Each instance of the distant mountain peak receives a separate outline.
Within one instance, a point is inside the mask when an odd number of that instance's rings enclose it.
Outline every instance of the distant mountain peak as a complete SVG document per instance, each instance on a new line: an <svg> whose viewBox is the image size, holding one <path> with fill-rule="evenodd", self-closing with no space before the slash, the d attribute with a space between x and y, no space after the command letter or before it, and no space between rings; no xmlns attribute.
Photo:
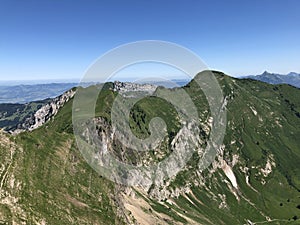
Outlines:
<svg viewBox="0 0 300 225"><path fill-rule="evenodd" d="M267 71L265 71L260 75L270 75L273 74Z"/></svg>

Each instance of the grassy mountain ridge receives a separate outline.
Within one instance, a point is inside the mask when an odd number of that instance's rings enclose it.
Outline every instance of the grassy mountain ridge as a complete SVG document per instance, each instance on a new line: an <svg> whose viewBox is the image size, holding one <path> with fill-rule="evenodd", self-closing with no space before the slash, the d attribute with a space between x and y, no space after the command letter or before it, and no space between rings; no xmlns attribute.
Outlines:
<svg viewBox="0 0 300 225"><path fill-rule="evenodd" d="M246 224L247 220L269 224L299 224L300 209L296 207L300 204L300 144L299 140L300 130L300 108L299 89L284 85L271 85L257 81L235 79L218 72L214 72L223 90L227 103L227 130L223 145L215 162L205 171L198 171L199 156L195 153L184 170L161 187L152 186L149 190L138 188L126 188L115 184L100 176L87 165L77 148L73 135L72 120L72 100L65 104L54 118L43 126L31 132L25 132L14 137L1 133L1 165L0 178L1 184L0 221L5 224L20 223L35 224L102 224L145 223L144 218L154 224ZM154 116L161 116L171 128L159 149L143 154L118 145L117 140L111 140L112 145L111 149L119 159L133 164L144 159L155 162L167 156L173 148L170 144L182 127L176 121L176 111L161 99L147 98L138 102L131 112L131 130L142 137L149 135L148 123ZM194 81L183 87L194 101L199 113L202 147L209 135L209 109L203 93ZM99 96L96 111L97 117L103 117L105 122L98 126L110 127L110 109L117 94L109 86ZM226 174L231 169L238 183L236 188Z"/></svg>

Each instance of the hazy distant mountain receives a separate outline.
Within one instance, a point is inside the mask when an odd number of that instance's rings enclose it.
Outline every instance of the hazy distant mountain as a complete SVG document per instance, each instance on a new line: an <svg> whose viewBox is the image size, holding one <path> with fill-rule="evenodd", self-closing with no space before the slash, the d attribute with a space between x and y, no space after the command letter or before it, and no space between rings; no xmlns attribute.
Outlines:
<svg viewBox="0 0 300 225"><path fill-rule="evenodd" d="M0 86L0 103L26 103L34 101L42 100L44 99L57 97L66 91L78 85L77 83L51 83L47 84L42 84L24 85L8 86L10 85Z"/></svg>
<svg viewBox="0 0 300 225"><path fill-rule="evenodd" d="M244 77L242 78L248 78L261 81L272 84L289 84L294 86L300 88L300 74L293 72L291 72L285 75L272 73L266 71L260 75L252 75Z"/></svg>

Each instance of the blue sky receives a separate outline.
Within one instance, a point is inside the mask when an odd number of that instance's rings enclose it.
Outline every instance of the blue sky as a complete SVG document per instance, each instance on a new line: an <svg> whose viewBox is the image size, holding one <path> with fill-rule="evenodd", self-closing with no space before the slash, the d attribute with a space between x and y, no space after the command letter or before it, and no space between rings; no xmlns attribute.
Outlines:
<svg viewBox="0 0 300 225"><path fill-rule="evenodd" d="M0 2L0 80L69 79L82 77L85 71L94 60L109 50L125 43L141 40L161 40L173 42L185 46L199 55L209 68L220 70L234 76L250 74L258 74L266 70L271 72L286 73L291 71L300 72L300 0L290 0L214 1L195 1L189 0L185 1L169 0L160 1L128 0L117 1L111 0L42 0L8 0Z"/></svg>

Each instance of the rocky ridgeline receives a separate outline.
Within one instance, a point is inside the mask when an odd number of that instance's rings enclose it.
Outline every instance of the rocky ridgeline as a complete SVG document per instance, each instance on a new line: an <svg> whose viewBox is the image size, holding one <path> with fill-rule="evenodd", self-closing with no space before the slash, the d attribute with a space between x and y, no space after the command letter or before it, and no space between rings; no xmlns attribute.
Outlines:
<svg viewBox="0 0 300 225"><path fill-rule="evenodd" d="M135 97L134 93L140 93L153 94L157 87L156 85L148 84L140 84L127 82L123 82L115 81L114 84L114 91L118 92L122 95L126 97L131 97L131 95L133 95L132 97Z"/></svg>
<svg viewBox="0 0 300 225"><path fill-rule="evenodd" d="M57 114L60 108L62 108L75 94L77 92L71 89L63 94L55 98L49 103L43 106L38 110L30 117L26 119L24 123L17 125L16 129L11 132L11 133L16 134L27 130L31 131L38 128L44 124Z"/></svg>
<svg viewBox="0 0 300 225"><path fill-rule="evenodd" d="M75 95L75 91L71 89L63 94L55 98L51 102L47 103L37 110L36 112L27 114L27 116L14 127L6 130L10 133L15 134L28 130L31 131L38 128L44 124L57 114L60 108L61 108ZM125 82L120 82L116 81L114 84L114 91L119 92L122 96L127 97L137 97L137 95L149 95L153 94L157 87L157 86L149 84L140 84Z"/></svg>

